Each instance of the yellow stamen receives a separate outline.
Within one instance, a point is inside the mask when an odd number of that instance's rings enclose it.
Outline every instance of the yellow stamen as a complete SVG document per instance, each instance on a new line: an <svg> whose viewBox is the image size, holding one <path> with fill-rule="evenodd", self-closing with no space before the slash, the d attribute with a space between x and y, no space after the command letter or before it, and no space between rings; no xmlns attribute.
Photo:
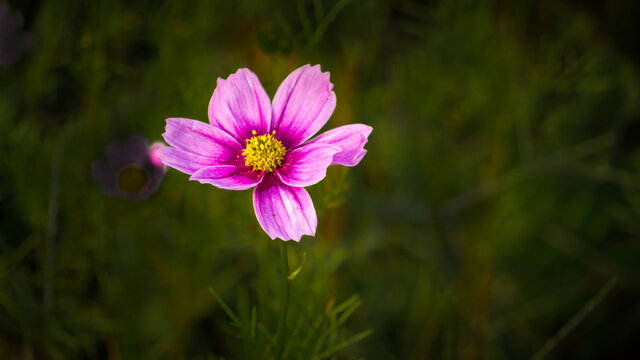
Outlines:
<svg viewBox="0 0 640 360"><path fill-rule="evenodd" d="M257 136L257 132L254 129L252 132L253 136L245 141L247 145L242 154L245 158L245 165L253 167L253 170L258 170L270 172L275 168L281 165L282 160L286 152L284 147L281 142L274 137L275 131L271 134L268 134Z"/></svg>

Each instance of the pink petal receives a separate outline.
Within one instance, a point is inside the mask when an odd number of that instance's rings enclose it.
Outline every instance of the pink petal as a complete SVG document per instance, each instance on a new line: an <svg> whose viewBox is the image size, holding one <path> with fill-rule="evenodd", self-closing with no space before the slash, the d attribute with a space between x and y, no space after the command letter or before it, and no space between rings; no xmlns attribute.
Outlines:
<svg viewBox="0 0 640 360"><path fill-rule="evenodd" d="M334 145L318 143L316 144L306 144L287 153L284 158L281 166L275 170L280 179L284 184L295 187L303 187L315 184L322 180L326 175L326 169L331 163L336 153L340 151L340 148Z"/></svg>
<svg viewBox="0 0 640 360"><path fill-rule="evenodd" d="M228 134L217 127L198 121L180 118L168 118L163 136L169 145L181 150L188 152L218 159L221 161L234 161L244 148L244 143L240 143Z"/></svg>
<svg viewBox="0 0 640 360"><path fill-rule="evenodd" d="M148 151L146 139L142 134L135 134L124 142L113 142L108 144L105 148L105 157L109 163L125 163L127 162L142 163L148 158Z"/></svg>
<svg viewBox="0 0 640 360"><path fill-rule="evenodd" d="M315 235L315 231L317 226L317 216L311 198L304 188L291 187L281 183L276 176L269 174L263 180L254 190L253 197L254 209L258 220L261 226L271 239L279 238L286 241L291 240L300 241L302 235Z"/></svg>
<svg viewBox="0 0 640 360"><path fill-rule="evenodd" d="M292 72L282 83L276 93L273 100L273 127L276 131L276 136L287 149L292 149L307 140L324 126L335 109L336 103L336 96L332 90L333 85L329 80L329 72L322 73L319 65L314 66L306 65Z"/></svg>
<svg viewBox="0 0 640 360"><path fill-rule="evenodd" d="M255 74L248 69L242 68L225 80L218 78L217 86L210 101L208 111L210 123L222 129L230 134L242 144L245 144L245 140L252 137L251 131L255 130L260 134L271 132L271 123L272 113L270 100Z"/></svg>
<svg viewBox="0 0 640 360"><path fill-rule="evenodd" d="M363 147L366 143L369 135L373 129L369 126L361 124L353 124L339 127L328 131L309 141L307 144L318 143L322 143L336 145L342 150L334 155L332 165L338 165L353 166L357 165L367 152Z"/></svg>
<svg viewBox="0 0 640 360"><path fill-rule="evenodd" d="M183 172L191 174L204 167L216 165L244 165L244 159L241 154L243 149L242 145L227 133L211 125L199 121L177 118L168 118L163 136L167 143L175 148L164 148L158 152L160 159L165 165L173 167Z"/></svg>
<svg viewBox="0 0 640 360"><path fill-rule="evenodd" d="M203 184L208 183L222 189L233 190L243 190L248 189L258 184L264 176L264 172L252 171L252 167L228 165L218 165L201 169L194 173L190 178L190 180L196 180Z"/></svg>
<svg viewBox="0 0 640 360"><path fill-rule="evenodd" d="M160 161L165 165L176 169L182 172L190 175L193 174L199 170L204 168L216 165L218 163L215 159L187 152L177 149L169 147L165 147L157 149L157 154Z"/></svg>
<svg viewBox="0 0 640 360"><path fill-rule="evenodd" d="M155 167L159 167L164 168L163 164L160 160L159 150L165 147L166 147L164 143L160 142L155 142L151 146L150 145L148 150L149 158L151 162Z"/></svg>

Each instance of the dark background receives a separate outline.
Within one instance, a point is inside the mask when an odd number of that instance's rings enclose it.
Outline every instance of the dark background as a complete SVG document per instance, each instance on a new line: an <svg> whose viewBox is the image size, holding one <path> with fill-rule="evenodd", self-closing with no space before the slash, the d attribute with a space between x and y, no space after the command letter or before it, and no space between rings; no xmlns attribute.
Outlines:
<svg viewBox="0 0 640 360"><path fill-rule="evenodd" d="M639 2L632 1L470 1L313 0L285 1L22 1L9 2L24 18L24 29L33 34L34 44L15 65L0 67L0 359L137 359L274 358L273 343L283 300L277 241L270 240L256 222L249 191L226 191L188 181L188 176L171 169L153 197L137 202L103 196L91 175L91 162L102 157L104 146L142 132L150 142L160 140L167 116L207 120L207 104L217 81L246 66L257 74L270 97L290 71L304 64L320 64L334 83L338 106L325 129L359 122L373 126L364 160L355 168L331 167L325 180L309 189L319 216L317 235L288 245L292 269L307 259L294 281L287 331L288 358L451 359L598 359L635 358L640 327L640 164ZM233 325L208 288L213 286L244 325ZM335 307L356 294L340 311Z"/></svg>

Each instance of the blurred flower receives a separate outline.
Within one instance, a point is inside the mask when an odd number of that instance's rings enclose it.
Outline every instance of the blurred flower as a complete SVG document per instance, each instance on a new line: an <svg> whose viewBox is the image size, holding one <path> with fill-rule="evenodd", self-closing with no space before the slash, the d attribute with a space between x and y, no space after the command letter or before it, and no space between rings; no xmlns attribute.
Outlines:
<svg viewBox="0 0 640 360"><path fill-rule="evenodd" d="M190 180L211 184L221 189L242 190L254 187L253 200L255 213L261 226L270 237L299 241L302 235L314 235L317 225L316 213L311 199L304 187L316 184L325 177L327 166L334 164L354 166L365 156L364 146L373 128L360 124L346 125L326 132L311 140L306 141L325 125L336 106L336 98L328 73L322 73L319 66L306 65L291 73L280 86L271 102L256 75L247 69L240 69L225 80L219 79L208 109L210 124L182 118L169 118L163 136L170 146L159 149L161 161L166 165L191 175Z"/></svg>
<svg viewBox="0 0 640 360"><path fill-rule="evenodd" d="M166 169L159 159L158 150L165 145L159 142L148 146L145 138L141 135L134 135L128 141L121 143L110 143L105 148L105 159L93 161L91 171L103 194L124 199L140 201L148 198L157 190L164 176Z"/></svg>
<svg viewBox="0 0 640 360"><path fill-rule="evenodd" d="M23 30L23 20L22 15L18 12L12 13L7 2L0 2L0 66L13 65L21 58L24 53L32 47L32 35Z"/></svg>

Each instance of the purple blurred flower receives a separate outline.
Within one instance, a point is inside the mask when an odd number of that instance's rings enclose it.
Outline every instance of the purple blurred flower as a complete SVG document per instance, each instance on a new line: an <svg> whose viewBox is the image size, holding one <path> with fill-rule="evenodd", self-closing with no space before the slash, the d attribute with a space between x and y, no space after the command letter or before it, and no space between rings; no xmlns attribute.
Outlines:
<svg viewBox="0 0 640 360"><path fill-rule="evenodd" d="M254 187L253 200L256 216L264 231L273 239L300 241L302 235L314 235L317 225L316 213L311 199L304 187L316 184L325 177L327 166L334 164L353 166L359 163L366 153L364 146L373 128L360 124L346 125L326 132L311 140L312 136L325 125L336 107L336 97L328 73L322 73L319 66L306 65L291 73L280 86L271 102L256 75L247 69L240 69L225 80L219 79L209 105L208 113L210 124L182 118L169 118L163 136L170 146L159 149L161 161L166 165L191 175L190 180L211 184L221 189L242 190Z"/></svg>
<svg viewBox="0 0 640 360"><path fill-rule="evenodd" d="M7 2L0 2L0 66L14 65L22 56L22 54L32 48L32 35L23 30L23 20L22 15L18 12L12 13Z"/></svg>
<svg viewBox="0 0 640 360"><path fill-rule="evenodd" d="M121 143L110 143L105 148L105 160L95 160L91 165L92 174L103 194L124 199L139 201L147 199L157 190L166 172L165 166L160 162L158 150L166 145L159 142L148 146L145 138L141 135L134 135L128 141Z"/></svg>

